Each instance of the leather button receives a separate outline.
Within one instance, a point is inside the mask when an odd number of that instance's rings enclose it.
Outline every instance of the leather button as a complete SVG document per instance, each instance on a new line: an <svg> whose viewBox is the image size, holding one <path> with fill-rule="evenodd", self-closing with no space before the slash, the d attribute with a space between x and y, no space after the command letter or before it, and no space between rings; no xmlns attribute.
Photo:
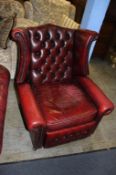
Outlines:
<svg viewBox="0 0 116 175"><path fill-rule="evenodd" d="M55 76L55 75L52 71L51 73L51 78L54 78Z"/></svg>
<svg viewBox="0 0 116 175"><path fill-rule="evenodd" d="M54 64L56 60L55 57L51 57L52 64L53 62Z"/></svg>
<svg viewBox="0 0 116 175"><path fill-rule="evenodd" d="M59 40L60 39L60 35L57 31L56 35L56 39Z"/></svg>
<svg viewBox="0 0 116 175"><path fill-rule="evenodd" d="M40 34L36 32L34 38L37 42L40 38Z"/></svg>
<svg viewBox="0 0 116 175"><path fill-rule="evenodd" d="M59 68L57 64L52 64L51 67L52 72L55 72L56 73Z"/></svg>
<svg viewBox="0 0 116 175"><path fill-rule="evenodd" d="M62 58L62 64L64 64L65 60L65 58Z"/></svg>
<svg viewBox="0 0 116 175"><path fill-rule="evenodd" d="M69 137L72 138L73 136L73 134L70 134Z"/></svg>
<svg viewBox="0 0 116 175"><path fill-rule="evenodd" d="M61 77L64 77L64 72L61 72Z"/></svg>
<svg viewBox="0 0 116 175"><path fill-rule="evenodd" d="M59 138L55 138L54 141L57 142L59 141Z"/></svg>
<svg viewBox="0 0 116 175"><path fill-rule="evenodd" d="M39 67L36 71L36 72L40 73L41 71L41 69Z"/></svg>
<svg viewBox="0 0 116 175"><path fill-rule="evenodd" d="M53 40L51 40L51 47L54 48L55 46L55 41Z"/></svg>
<svg viewBox="0 0 116 175"><path fill-rule="evenodd" d="M41 47L45 48L46 44L45 46L45 42L42 42L41 45Z"/></svg>
<svg viewBox="0 0 116 175"><path fill-rule="evenodd" d="M67 40L71 39L70 38L70 36L67 32L65 38Z"/></svg>
<svg viewBox="0 0 116 175"><path fill-rule="evenodd" d="M41 52L40 51L36 51L38 52L35 52L35 57L40 57L41 56Z"/></svg>
<svg viewBox="0 0 116 175"><path fill-rule="evenodd" d="M50 50L46 50L47 55L50 55Z"/></svg>
<svg viewBox="0 0 116 175"><path fill-rule="evenodd" d="M50 33L47 33L46 36L46 40L49 40L50 38Z"/></svg>
<svg viewBox="0 0 116 175"><path fill-rule="evenodd" d="M62 39L61 43L61 47L64 47L65 43Z"/></svg>
<svg viewBox="0 0 116 175"><path fill-rule="evenodd" d="M60 53L60 49L56 49L58 50L56 51L58 56Z"/></svg>
<svg viewBox="0 0 116 175"><path fill-rule="evenodd" d="M64 134L63 139L66 140L67 138L66 134L65 136Z"/></svg>
<svg viewBox="0 0 116 175"><path fill-rule="evenodd" d="M46 75L44 74L42 74L42 78L45 79L46 77Z"/></svg>

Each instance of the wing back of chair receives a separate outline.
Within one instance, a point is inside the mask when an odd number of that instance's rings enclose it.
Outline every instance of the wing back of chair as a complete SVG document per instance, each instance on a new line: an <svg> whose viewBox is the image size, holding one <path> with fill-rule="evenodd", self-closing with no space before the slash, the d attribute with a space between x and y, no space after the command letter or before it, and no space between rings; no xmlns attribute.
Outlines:
<svg viewBox="0 0 116 175"><path fill-rule="evenodd" d="M74 53L74 59L73 74L74 78L80 75L81 76L85 76L89 74L89 71L88 60L90 48L93 41L97 40L98 36L98 33L93 31L87 30L76 30L75 35L75 39L74 37L75 42Z"/></svg>
<svg viewBox="0 0 116 175"><path fill-rule="evenodd" d="M13 38L17 41L20 50L20 54L17 72L16 79L17 83L21 83L29 78L34 84L42 83L59 82L69 82L72 80L72 76L83 75L87 75L88 73L88 55L89 47L91 43L95 38L97 34L96 33L96 32L81 30L75 30L61 27L49 24L47 25L46 25L24 29L15 29L12 34Z"/></svg>

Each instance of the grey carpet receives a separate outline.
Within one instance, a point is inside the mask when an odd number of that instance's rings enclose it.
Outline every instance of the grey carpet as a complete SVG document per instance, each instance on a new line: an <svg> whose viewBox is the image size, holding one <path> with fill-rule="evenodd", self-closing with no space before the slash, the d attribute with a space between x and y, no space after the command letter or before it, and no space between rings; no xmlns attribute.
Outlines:
<svg viewBox="0 0 116 175"><path fill-rule="evenodd" d="M49 159L37 160L32 161L22 162L11 164L0 165L0 175L116 175L116 149L112 149L112 150L103 151L91 153L81 154L72 155L68 156L61 157Z"/></svg>

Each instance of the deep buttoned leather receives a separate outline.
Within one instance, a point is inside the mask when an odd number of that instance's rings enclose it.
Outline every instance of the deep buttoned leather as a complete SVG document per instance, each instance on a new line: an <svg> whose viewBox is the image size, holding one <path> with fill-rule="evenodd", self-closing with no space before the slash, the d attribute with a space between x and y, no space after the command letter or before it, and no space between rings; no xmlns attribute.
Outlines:
<svg viewBox="0 0 116 175"><path fill-rule="evenodd" d="M31 44L31 55L32 59L31 64L31 69L30 73L31 78L34 83L39 83L58 82L64 82L69 81L72 77L72 66L73 58L72 60L73 54L73 45L74 45L73 41L74 35L74 31L69 29L67 30L53 26L48 26L45 30L44 26L43 28L29 29L29 33Z"/></svg>

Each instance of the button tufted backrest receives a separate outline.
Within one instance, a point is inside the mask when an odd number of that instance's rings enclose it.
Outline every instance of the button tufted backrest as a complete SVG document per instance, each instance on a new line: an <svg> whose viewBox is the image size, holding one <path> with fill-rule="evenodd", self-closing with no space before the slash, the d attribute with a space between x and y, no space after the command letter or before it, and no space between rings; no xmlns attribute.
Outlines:
<svg viewBox="0 0 116 175"><path fill-rule="evenodd" d="M52 25L49 24L49 25L37 27L35 28L28 28L28 31L31 43L31 55L30 72L30 76L33 83L39 83L58 82L66 82L71 80L72 74L72 63L73 51L72 53L73 48L73 44L74 30L64 28Z"/></svg>
<svg viewBox="0 0 116 175"><path fill-rule="evenodd" d="M65 28L50 24L45 25L36 27L30 27L25 29L21 28L14 29L12 32L12 38L17 42L18 46L19 56L17 69L15 79L15 83L23 83L26 81L31 82L37 84L42 84L52 82L69 82L74 80L78 78L78 76L87 76L89 72L88 61L88 55L89 51L92 41L96 40L98 36L97 32L87 30L77 29L79 30Z"/></svg>

